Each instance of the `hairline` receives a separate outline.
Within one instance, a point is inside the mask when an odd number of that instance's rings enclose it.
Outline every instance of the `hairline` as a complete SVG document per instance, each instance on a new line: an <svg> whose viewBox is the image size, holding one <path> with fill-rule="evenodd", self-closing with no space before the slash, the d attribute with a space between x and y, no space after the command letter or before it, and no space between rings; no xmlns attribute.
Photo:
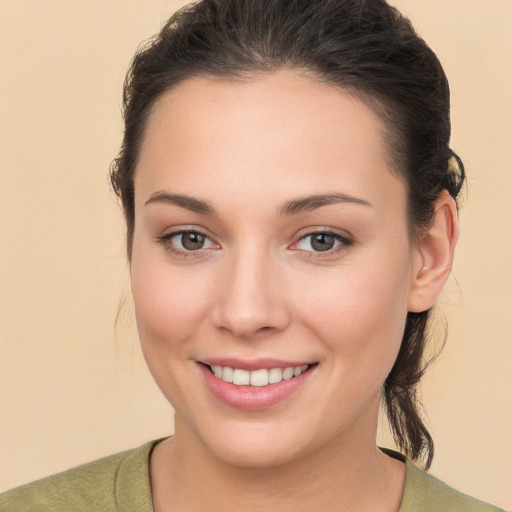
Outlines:
<svg viewBox="0 0 512 512"><path fill-rule="evenodd" d="M135 182L141 154L145 145L148 124L157 105L164 96L174 91L187 82L193 80L204 80L205 82L250 83L283 70L288 70L314 83L324 85L337 92L345 93L360 101L372 111L380 119L382 140L387 148L386 153L388 157L387 166L390 172L404 184L406 190L407 220L410 242L416 244L420 236L420 226L415 226L410 211L410 188L407 176L406 164L401 157L399 148L405 142L395 121L401 115L392 113L400 108L392 99L372 91L362 83L358 85L342 84L331 79L320 71L288 62L273 66L269 63L244 67L234 67L228 72L223 74L202 70L196 70L185 73L182 78L169 85L157 94L145 109L140 123L141 133L132 175L133 199L133 224L129 242L129 259L131 259L135 218Z"/></svg>

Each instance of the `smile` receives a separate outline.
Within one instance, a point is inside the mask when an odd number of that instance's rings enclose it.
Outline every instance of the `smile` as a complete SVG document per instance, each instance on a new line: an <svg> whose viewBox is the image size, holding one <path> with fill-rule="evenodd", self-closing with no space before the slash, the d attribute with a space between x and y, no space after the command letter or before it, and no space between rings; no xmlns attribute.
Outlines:
<svg viewBox="0 0 512 512"><path fill-rule="evenodd" d="M198 368L203 376L206 386L214 397L227 406L246 411L262 411L267 410L290 398L301 390L317 371L318 362L310 363L265 359L249 361L227 358L222 360L198 361Z"/></svg>
<svg viewBox="0 0 512 512"><path fill-rule="evenodd" d="M306 365L294 367L281 368L259 369L251 371L225 366L212 365L208 367L213 375L219 379L223 380L224 382L231 383L238 386L245 386L262 387L278 383L284 380L289 380L300 375L308 369L310 365Z"/></svg>

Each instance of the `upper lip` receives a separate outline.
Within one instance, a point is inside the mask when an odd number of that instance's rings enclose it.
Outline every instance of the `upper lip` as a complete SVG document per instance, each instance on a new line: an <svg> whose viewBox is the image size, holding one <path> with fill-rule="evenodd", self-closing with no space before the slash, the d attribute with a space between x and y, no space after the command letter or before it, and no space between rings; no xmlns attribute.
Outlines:
<svg viewBox="0 0 512 512"><path fill-rule="evenodd" d="M241 369L251 371L262 369L297 367L313 364L311 361L297 361L269 358L262 358L247 360L248 359L228 358L209 358L196 361L211 366L215 366L228 367L236 369Z"/></svg>

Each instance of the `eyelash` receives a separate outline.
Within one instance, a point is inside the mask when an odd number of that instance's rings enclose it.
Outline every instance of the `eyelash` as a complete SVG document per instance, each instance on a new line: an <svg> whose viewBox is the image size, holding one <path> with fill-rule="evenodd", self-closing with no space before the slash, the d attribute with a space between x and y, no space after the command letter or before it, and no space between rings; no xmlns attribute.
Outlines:
<svg viewBox="0 0 512 512"><path fill-rule="evenodd" d="M155 237L156 242L164 246L165 249L173 254L186 258L189 257L200 257L206 255L208 249L188 250L182 250L178 248L171 242L172 238L182 235L187 234L194 234L199 235L212 242L211 238L207 235L197 230L191 229L184 229L176 231L167 234Z"/></svg>
<svg viewBox="0 0 512 512"><path fill-rule="evenodd" d="M310 238L310 245L314 236L323 235L328 236L332 236L338 244L332 248L325 251L314 251L304 250L303 255L310 258L326 258L330 256L336 255L347 250L350 246L354 244L354 240L347 234L342 234L333 230L323 229L317 229L317 230L309 232L300 236L299 240L291 246L295 246L309 238Z"/></svg>
<svg viewBox="0 0 512 512"><path fill-rule="evenodd" d="M341 234L328 229L320 229L302 235L292 246L294 246L307 239L316 235L332 236L338 244L331 249L324 251L313 251L303 250L304 256L312 258L321 258L334 255L344 251L354 244L354 240L345 234ZM198 257L205 256L209 249L186 250L182 250L176 247L171 241L174 237L186 234L195 234L204 237L212 243L214 243L209 236L197 230L191 229L183 229L155 237L155 241L159 244L163 245L166 250L178 256L186 258L189 257Z"/></svg>

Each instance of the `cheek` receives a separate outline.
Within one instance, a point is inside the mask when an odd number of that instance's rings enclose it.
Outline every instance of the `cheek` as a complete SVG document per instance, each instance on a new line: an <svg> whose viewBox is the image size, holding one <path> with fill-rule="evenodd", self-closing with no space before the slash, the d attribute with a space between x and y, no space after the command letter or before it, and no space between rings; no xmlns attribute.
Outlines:
<svg viewBox="0 0 512 512"><path fill-rule="evenodd" d="M188 400L200 400L196 395L197 390L189 385L190 377L188 373L196 344L198 329L208 309L207 302L208 294L204 280L196 274L173 271L171 266L153 261L149 258L141 258L133 257L131 270L132 292L141 347L148 367L161 391L177 412L181 411Z"/></svg>
<svg viewBox="0 0 512 512"><path fill-rule="evenodd" d="M377 265L375 261L352 267L348 266L341 268L338 274L315 280L310 286L304 287L309 293L303 293L298 303L302 309L301 317L310 330L316 333L333 356L332 361L352 374L361 373L361 378L369 372L375 374L377 379L385 379L395 361L401 342L407 314L407 301L409 273L403 259L397 258L403 265L388 261L380 261L381 265ZM360 380L354 377L354 383Z"/></svg>
<svg viewBox="0 0 512 512"><path fill-rule="evenodd" d="M138 329L143 347L145 351L149 349L148 345L170 352L177 350L192 336L208 308L210 289L209 281L196 269L189 269L183 268L175 269L171 266L148 256L141 254L133 257L131 271L132 293L134 300Z"/></svg>

